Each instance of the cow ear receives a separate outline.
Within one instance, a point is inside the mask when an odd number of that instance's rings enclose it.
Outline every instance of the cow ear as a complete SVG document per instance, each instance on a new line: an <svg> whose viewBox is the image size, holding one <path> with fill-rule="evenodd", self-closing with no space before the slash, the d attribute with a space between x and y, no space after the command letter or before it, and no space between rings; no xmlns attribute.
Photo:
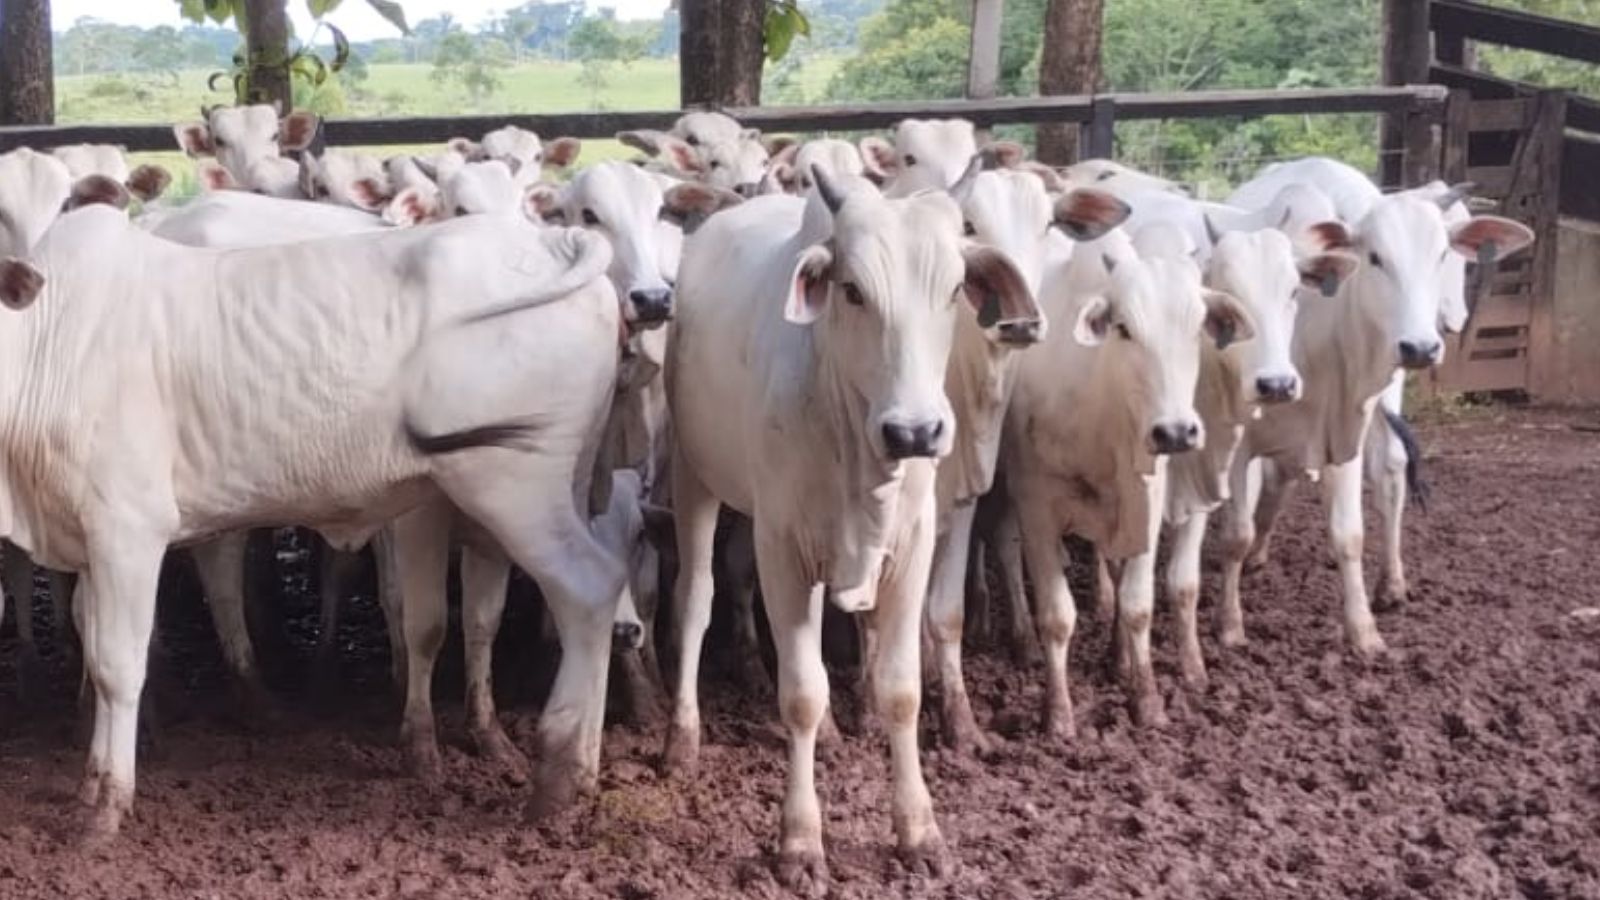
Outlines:
<svg viewBox="0 0 1600 900"><path fill-rule="evenodd" d="M1218 350L1222 350L1234 343L1250 340L1254 335L1253 321L1238 300L1228 293L1203 288L1202 297L1207 310L1204 326L1205 333L1213 339Z"/></svg>
<svg viewBox="0 0 1600 900"><path fill-rule="evenodd" d="M813 245L802 253L791 275L784 311L785 320L794 324L809 325L817 321L823 313L830 288L829 276L832 263L832 254L825 246Z"/></svg>
<svg viewBox="0 0 1600 900"><path fill-rule="evenodd" d="M130 201L130 193L123 184L103 175L90 175L77 180L72 187L71 193L63 205L64 209L71 210L94 204L102 204L125 210Z"/></svg>
<svg viewBox="0 0 1600 900"><path fill-rule="evenodd" d="M695 176L705 175L707 169L706 163L697 150L686 142L670 136L665 136L660 142L661 156L671 167L679 172Z"/></svg>
<svg viewBox="0 0 1600 900"><path fill-rule="evenodd" d="M890 179L899 171L899 159L892 144L879 136L868 136L861 139L859 146L866 174L874 180L880 182Z"/></svg>
<svg viewBox="0 0 1600 900"><path fill-rule="evenodd" d="M214 155L214 147L208 125L204 122L194 122L174 126L174 133L181 149L190 157L201 157Z"/></svg>
<svg viewBox="0 0 1600 900"><path fill-rule="evenodd" d="M285 152L305 150L313 141L320 125L320 118L315 114L303 111L297 111L283 117L280 122L279 139L280 150Z"/></svg>
<svg viewBox="0 0 1600 900"><path fill-rule="evenodd" d="M1046 192L1052 194L1058 194L1064 192L1067 188L1067 183L1057 171L1049 166L1036 161L1024 160L1016 167L1020 170L1036 176L1043 182Z"/></svg>
<svg viewBox="0 0 1600 900"><path fill-rule="evenodd" d="M378 212L384 208L390 198L389 193L378 179L370 177L364 177L357 180L350 185L349 196L358 208L368 212Z"/></svg>
<svg viewBox="0 0 1600 900"><path fill-rule="evenodd" d="M560 187L545 183L536 183L529 186L523 196L523 206L525 215L531 220L558 223L565 222L565 212L560 203Z"/></svg>
<svg viewBox="0 0 1600 900"><path fill-rule="evenodd" d="M1093 296L1088 299L1080 310L1074 326L1074 338L1081 346L1096 347L1103 343L1111 327L1113 310L1109 299L1104 296Z"/></svg>
<svg viewBox="0 0 1600 900"><path fill-rule="evenodd" d="M662 152L662 141L669 136L664 132L653 130L630 130L616 133L615 139L624 145L640 151L651 157L659 156Z"/></svg>
<svg viewBox="0 0 1600 900"><path fill-rule="evenodd" d="M1131 213L1130 205L1108 192L1093 188L1078 188L1063 195L1056 201L1054 213L1054 224L1061 228L1068 236L1077 241L1089 241L1097 239L1124 222Z"/></svg>
<svg viewBox="0 0 1600 900"><path fill-rule="evenodd" d="M436 191L426 192L420 188L413 186L402 189L382 208L381 219L392 225L402 227L421 224L435 218L438 212L439 197Z"/></svg>
<svg viewBox="0 0 1600 900"><path fill-rule="evenodd" d="M1348 228L1341 222L1330 220L1317 223L1307 228L1304 241L1318 251L1336 250L1348 250L1354 246L1354 240Z"/></svg>
<svg viewBox="0 0 1600 900"><path fill-rule="evenodd" d="M572 165L576 162L581 152L582 146L581 140L571 137L562 137L553 140L546 147L543 162L543 166L562 168Z"/></svg>
<svg viewBox="0 0 1600 900"><path fill-rule="evenodd" d="M762 142L770 158L775 161L780 160L792 161L794 155L798 150L800 145L799 140L791 136L780 136L763 138Z"/></svg>
<svg viewBox="0 0 1600 900"><path fill-rule="evenodd" d="M0 259L0 304L14 310L19 310L28 306L35 300L45 284L45 277L40 271L27 262L12 258Z"/></svg>
<svg viewBox="0 0 1600 900"><path fill-rule="evenodd" d="M145 164L137 167L130 174L126 184L131 193L142 202L150 202L162 195L171 183L171 175L165 168L155 165Z"/></svg>
<svg viewBox="0 0 1600 900"><path fill-rule="evenodd" d="M984 169L1004 168L1008 169L1017 168L1024 160L1026 156L1026 150L1021 144L1011 141L996 141L984 146L979 152L984 162Z"/></svg>
<svg viewBox="0 0 1600 900"><path fill-rule="evenodd" d="M197 168L197 172L202 188L207 191L236 190L241 188L230 172L219 163L213 160L207 160L200 163Z"/></svg>
<svg viewBox="0 0 1600 900"><path fill-rule="evenodd" d="M1044 337L1045 319L1023 276L1005 255L994 248L971 242L963 242L962 253L965 269L963 292L977 314L977 323L999 343L1020 346L1036 343Z"/></svg>
<svg viewBox="0 0 1600 900"><path fill-rule="evenodd" d="M798 141L790 139L783 139L788 141L775 151L770 151L769 165L775 167L779 165L786 165L793 168L796 157L801 145Z"/></svg>
<svg viewBox="0 0 1600 900"><path fill-rule="evenodd" d="M1335 250L1303 257L1297 262L1302 284L1307 288L1319 291L1324 297L1332 297L1336 295L1341 284L1359 268L1359 259L1352 253Z"/></svg>
<svg viewBox="0 0 1600 900"><path fill-rule="evenodd" d="M481 156L481 149L477 143L467 138L458 136L448 140L446 145L448 150L465 159L471 161Z"/></svg>
<svg viewBox="0 0 1600 900"><path fill-rule="evenodd" d="M735 192L693 182L683 182L665 192L663 196L662 217L683 227L686 233L692 232L710 216L723 209L743 203L744 198Z"/></svg>
<svg viewBox="0 0 1600 900"><path fill-rule="evenodd" d="M1535 238L1533 231L1521 223L1497 216L1477 216L1453 228L1450 234L1451 246L1457 253L1481 264L1489 264L1509 256L1531 245Z"/></svg>

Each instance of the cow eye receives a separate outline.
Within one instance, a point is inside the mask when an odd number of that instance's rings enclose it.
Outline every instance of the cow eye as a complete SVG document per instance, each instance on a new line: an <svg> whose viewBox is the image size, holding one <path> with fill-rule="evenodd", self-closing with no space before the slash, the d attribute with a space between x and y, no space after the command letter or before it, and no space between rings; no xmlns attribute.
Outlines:
<svg viewBox="0 0 1600 900"><path fill-rule="evenodd" d="M226 145L227 141L219 136L213 136L213 142L214 146L221 147Z"/></svg>
<svg viewBox="0 0 1600 900"><path fill-rule="evenodd" d="M1098 174L1095 180L1098 182L1108 181L1115 176L1115 172L1112 170L1105 170Z"/></svg>
<svg viewBox="0 0 1600 900"><path fill-rule="evenodd" d="M964 229L964 236L972 237L976 235L976 229L970 221L964 221L963 225Z"/></svg>
<svg viewBox="0 0 1600 900"><path fill-rule="evenodd" d="M847 282L842 285L846 301L853 306L864 306L864 299L859 288L853 283Z"/></svg>
<svg viewBox="0 0 1600 900"><path fill-rule="evenodd" d="M1116 323L1115 329L1119 337L1125 340L1131 340L1131 333L1125 324L1121 323Z"/></svg>
<svg viewBox="0 0 1600 900"><path fill-rule="evenodd" d="M592 226L597 226L601 223L599 219L592 209L586 208L582 210L582 218L585 225Z"/></svg>
<svg viewBox="0 0 1600 900"><path fill-rule="evenodd" d="M469 214L469 210L463 206L459 205L455 207L455 216L465 216Z"/></svg>
<svg viewBox="0 0 1600 900"><path fill-rule="evenodd" d="M722 162L718 160L714 160L710 162L710 169L717 169L722 167Z"/></svg>
<svg viewBox="0 0 1600 900"><path fill-rule="evenodd" d="M698 136L691 134L686 139L686 143L692 146L698 146L700 143Z"/></svg>
<svg viewBox="0 0 1600 900"><path fill-rule="evenodd" d="M915 166L917 161L915 155L908 154L903 157L904 164L908 167Z"/></svg>
<svg viewBox="0 0 1600 900"><path fill-rule="evenodd" d="M1379 255L1374 251L1369 253L1369 262L1376 268L1383 269L1382 261Z"/></svg>

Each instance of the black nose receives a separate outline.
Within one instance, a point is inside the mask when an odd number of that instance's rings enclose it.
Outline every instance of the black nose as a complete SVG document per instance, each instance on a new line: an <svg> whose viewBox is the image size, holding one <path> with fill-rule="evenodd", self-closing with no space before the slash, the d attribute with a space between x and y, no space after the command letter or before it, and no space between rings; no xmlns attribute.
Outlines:
<svg viewBox="0 0 1600 900"><path fill-rule="evenodd" d="M613 624L613 650L637 650L643 645L643 629L640 624L631 622L621 622Z"/></svg>
<svg viewBox="0 0 1600 900"><path fill-rule="evenodd" d="M752 198L758 196L760 191L760 184L757 182L748 182L735 186L734 191L739 195L746 198Z"/></svg>
<svg viewBox="0 0 1600 900"><path fill-rule="evenodd" d="M635 311L635 320L642 324L655 324L667 321L671 317L673 292L670 288L657 288L653 289L637 289L629 292L629 299Z"/></svg>
<svg viewBox="0 0 1600 900"><path fill-rule="evenodd" d="M943 432L944 422L936 421L913 424L886 423L881 427L887 453L893 459L903 459L915 457L932 457L936 455L938 441Z"/></svg>
<svg viewBox="0 0 1600 900"><path fill-rule="evenodd" d="M997 328L1000 341L1005 344L1015 346L1028 346L1039 342L1043 335L1043 321L1035 318L1005 321L998 324Z"/></svg>
<svg viewBox="0 0 1600 900"><path fill-rule="evenodd" d="M1256 390L1258 399L1262 402L1275 403L1292 401L1298 392L1299 384L1297 377L1293 376L1263 376L1256 379Z"/></svg>
<svg viewBox="0 0 1600 900"><path fill-rule="evenodd" d="M1441 342L1435 340L1423 342L1404 341L1398 343L1401 366L1408 369L1420 369L1427 368L1435 364L1438 360L1442 350Z"/></svg>
<svg viewBox="0 0 1600 900"><path fill-rule="evenodd" d="M1151 446L1156 454L1172 454L1192 450L1198 445L1200 430L1196 422L1180 422L1178 423L1162 423L1153 427L1150 437Z"/></svg>

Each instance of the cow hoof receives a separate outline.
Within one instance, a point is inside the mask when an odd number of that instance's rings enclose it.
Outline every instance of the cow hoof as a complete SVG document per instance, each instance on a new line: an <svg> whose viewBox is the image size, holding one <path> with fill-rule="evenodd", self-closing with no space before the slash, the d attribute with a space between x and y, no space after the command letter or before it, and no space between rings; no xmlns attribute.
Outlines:
<svg viewBox="0 0 1600 900"><path fill-rule="evenodd" d="M663 763L664 773L671 777L679 777L693 774L698 766L700 747L699 727L686 727L674 722L668 731Z"/></svg>
<svg viewBox="0 0 1600 900"><path fill-rule="evenodd" d="M1064 709L1047 708L1042 722L1042 732L1047 739L1062 742L1070 742L1076 739L1076 727L1071 708L1069 706Z"/></svg>
<svg viewBox="0 0 1600 900"><path fill-rule="evenodd" d="M77 793L78 800L82 805L93 808L98 805L102 793L103 777L97 774L87 774L80 783Z"/></svg>
<svg viewBox="0 0 1600 900"><path fill-rule="evenodd" d="M960 755L981 757L988 756L992 750L992 744L989 738L979 727L971 717L969 712L964 715L957 713L947 713L945 717L946 724L943 733L944 744L952 751Z"/></svg>
<svg viewBox="0 0 1600 900"><path fill-rule="evenodd" d="M443 781L443 764L437 742L431 729L418 729L410 733L402 735L407 768L414 778L426 785L437 785Z"/></svg>
<svg viewBox="0 0 1600 900"><path fill-rule="evenodd" d="M827 893L829 874L824 854L819 844L802 848L787 848L780 853L776 868L776 876L781 885L792 892L809 897L821 897Z"/></svg>
<svg viewBox="0 0 1600 900"><path fill-rule="evenodd" d="M471 729L470 736L476 753L504 772L506 779L514 785L523 785L528 781L530 768L527 758L515 745L496 721L489 725Z"/></svg>
<svg viewBox="0 0 1600 900"><path fill-rule="evenodd" d="M1368 628L1352 634L1350 639L1352 648L1359 657L1366 660L1371 660L1386 651L1386 644L1375 628Z"/></svg>
<svg viewBox="0 0 1600 900"><path fill-rule="evenodd" d="M1239 649L1248 645L1248 639L1242 626L1238 627L1224 627L1219 633L1219 642L1223 647L1231 649Z"/></svg>
<svg viewBox="0 0 1600 900"><path fill-rule="evenodd" d="M1182 660L1181 665L1182 678L1186 688L1195 693L1202 693L1207 689L1209 682L1209 677L1204 661L1198 658Z"/></svg>
<svg viewBox="0 0 1600 900"><path fill-rule="evenodd" d="M929 878L941 878L950 872L951 864L951 856L940 832L936 829L931 829L921 841L914 845L902 845L898 850L898 855L902 863L910 873Z"/></svg>
<svg viewBox="0 0 1600 900"><path fill-rule="evenodd" d="M1373 604L1374 612L1393 612L1404 606L1408 598L1408 590L1404 581L1398 582L1385 582Z"/></svg>
<svg viewBox="0 0 1600 900"><path fill-rule="evenodd" d="M1136 724L1142 728L1157 729L1165 727L1170 722L1165 712L1164 703L1159 694L1151 690L1136 697L1131 704L1131 714Z"/></svg>

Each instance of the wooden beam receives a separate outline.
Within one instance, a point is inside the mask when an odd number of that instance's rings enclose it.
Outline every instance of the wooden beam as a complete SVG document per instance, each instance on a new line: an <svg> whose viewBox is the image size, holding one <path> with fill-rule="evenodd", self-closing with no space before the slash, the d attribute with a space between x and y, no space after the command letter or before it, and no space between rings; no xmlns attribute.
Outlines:
<svg viewBox="0 0 1600 900"><path fill-rule="evenodd" d="M1393 86L1426 83L1432 59L1429 28L1429 0L1383 0L1381 78L1384 85ZM1390 114L1383 120L1380 138L1380 167L1382 184L1399 184L1403 179L1403 167L1407 122L1404 115Z"/></svg>
<svg viewBox="0 0 1600 900"><path fill-rule="evenodd" d="M1468 89L1476 99L1508 99L1531 94L1535 86L1453 66L1437 64L1430 71L1430 81L1450 87ZM1567 106L1567 127L1600 135L1600 100L1570 94Z"/></svg>
<svg viewBox="0 0 1600 900"><path fill-rule="evenodd" d="M54 122L54 91L51 47L50 8L48 0L0 0L0 125L40 124L47 125Z"/></svg>
<svg viewBox="0 0 1600 900"><path fill-rule="evenodd" d="M1429 18L1432 29L1485 43L1536 51L1565 58L1600 64L1600 27L1459 0L1433 0Z"/></svg>
<svg viewBox="0 0 1600 900"><path fill-rule="evenodd" d="M1566 114L1567 91L1558 90L1540 90L1536 95L1537 111L1532 131L1527 140L1536 145L1536 152L1522 162L1536 170L1538 191L1530 225L1536 232L1530 294L1533 309L1528 328L1529 365L1528 394L1535 400L1555 392L1559 383L1555 312L1555 284L1559 222L1560 188Z"/></svg>
<svg viewBox="0 0 1600 900"><path fill-rule="evenodd" d="M973 14L969 49L968 72L966 96L971 99L989 99L997 95L1000 61L1003 0L973 0Z"/></svg>

